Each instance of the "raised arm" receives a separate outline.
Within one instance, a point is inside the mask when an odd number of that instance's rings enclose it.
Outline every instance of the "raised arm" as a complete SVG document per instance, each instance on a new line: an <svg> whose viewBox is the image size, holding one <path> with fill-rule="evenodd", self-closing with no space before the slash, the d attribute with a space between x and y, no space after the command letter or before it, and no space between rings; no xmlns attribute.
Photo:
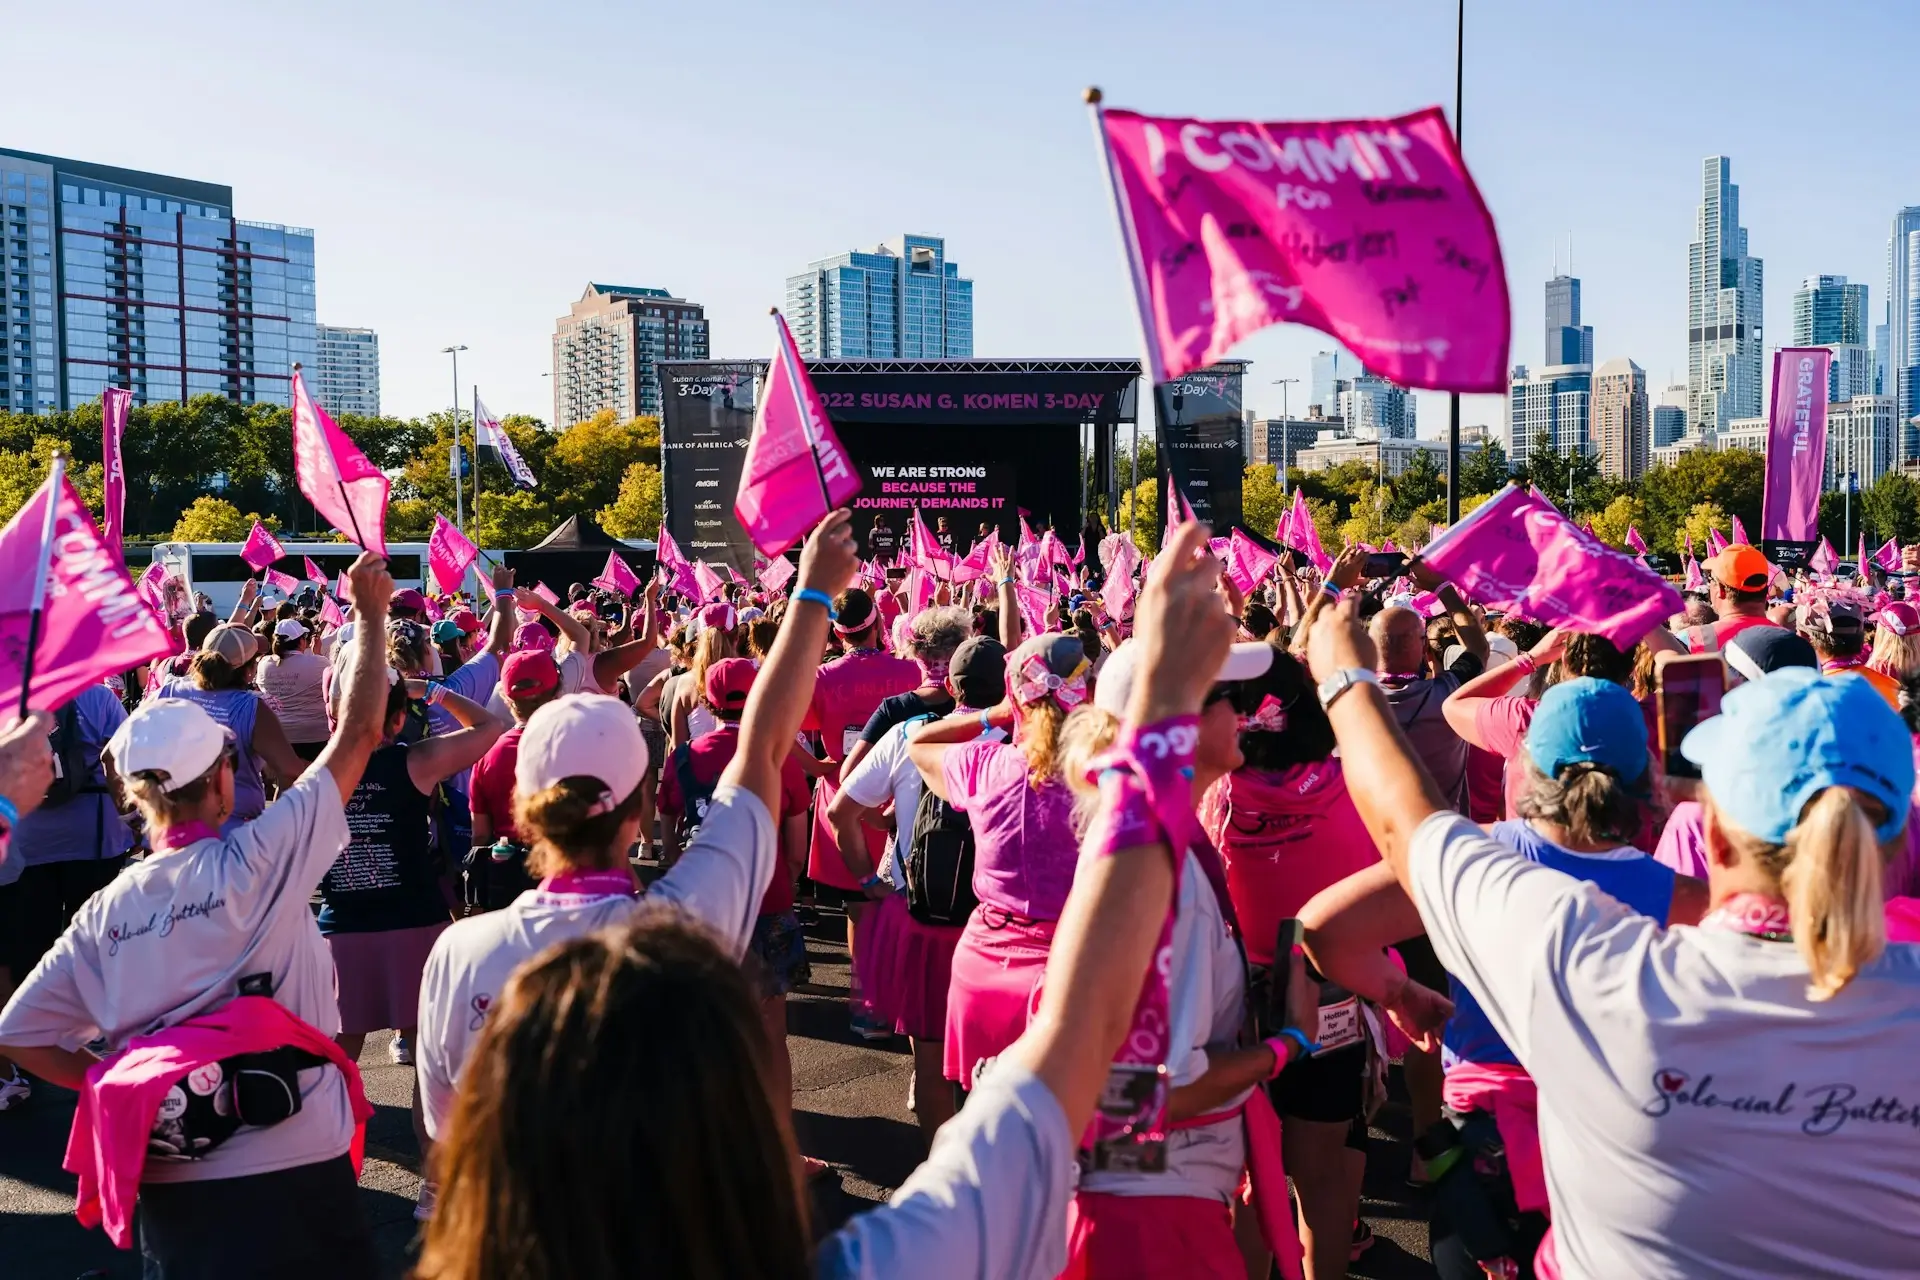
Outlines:
<svg viewBox="0 0 1920 1280"><path fill-rule="evenodd" d="M1012 560L1005 548L997 546L989 554L990 575L996 584L996 606L999 618L1000 640L1009 653L1018 646L1023 636L1023 624L1015 592Z"/></svg>
<svg viewBox="0 0 1920 1280"><path fill-rule="evenodd" d="M344 804L350 801L372 752L381 740L390 686L386 646L386 621L394 585L384 559L364 550L348 571L359 623L355 629L344 679L346 687L334 733L314 763L329 770Z"/></svg>
<svg viewBox="0 0 1920 1280"><path fill-rule="evenodd" d="M242 586L238 600L228 620L229 623L243 626L250 625L255 616L257 599L260 585L256 579L249 578Z"/></svg>
<svg viewBox="0 0 1920 1280"><path fill-rule="evenodd" d="M498 658L506 654L510 647L517 624L517 615L515 609L514 571L499 563L491 569L492 594L488 622L486 651Z"/></svg>
<svg viewBox="0 0 1920 1280"><path fill-rule="evenodd" d="M1338 593L1346 591L1358 584L1364 565L1366 552L1356 544L1343 549L1330 567L1324 585L1312 593L1311 599L1306 602L1304 616L1294 632L1290 647L1296 654L1305 654L1308 635L1321 612L1333 601ZM1333 588L1334 594L1329 594L1328 587Z"/></svg>
<svg viewBox="0 0 1920 1280"><path fill-rule="evenodd" d="M591 636L585 625L570 613L555 606L533 591L526 588L515 588L515 602L519 607L535 611L555 623L562 636L571 647L584 653L590 652Z"/></svg>
<svg viewBox="0 0 1920 1280"><path fill-rule="evenodd" d="M616 682L637 666L658 647L657 612L654 606L658 589L657 582L649 582L640 606L646 616L639 636L594 654L594 678L600 688L611 689Z"/></svg>
<svg viewBox="0 0 1920 1280"><path fill-rule="evenodd" d="M740 786L758 796L769 812L779 812L780 770L798 733L812 697L829 624L828 609L814 595L834 598L852 583L859 564L849 514L845 509L830 513L808 536L800 561L795 594L764 665L754 683L743 716L738 748L720 782Z"/></svg>
<svg viewBox="0 0 1920 1280"><path fill-rule="evenodd" d="M451 714L463 727L450 734L431 736L411 747L407 754L409 774L417 790L425 795L441 782L478 762L497 741L507 727L483 706L441 686L435 686L428 693L429 700Z"/></svg>
<svg viewBox="0 0 1920 1280"><path fill-rule="evenodd" d="M260 695L256 710L252 748L266 775L278 788L288 787L302 775L309 765L296 754L278 717L265 697Z"/></svg>
<svg viewBox="0 0 1920 1280"><path fill-rule="evenodd" d="M1409 562L1408 574L1414 582L1435 595L1447 609L1449 622L1457 639L1466 650L1484 664L1490 652L1484 627L1454 586L1424 562L1416 558Z"/></svg>
<svg viewBox="0 0 1920 1280"><path fill-rule="evenodd" d="M951 801L945 786L944 761L949 748L977 739L989 725L1010 730L1015 719L1012 701L1004 699L997 707L985 712L957 712L937 721L925 725L910 734L908 745L909 758L921 775L924 785L941 799Z"/></svg>
<svg viewBox="0 0 1920 1280"><path fill-rule="evenodd" d="M1567 633L1562 628L1554 628L1525 655L1526 661L1516 660L1488 670L1459 687L1443 702L1443 715L1454 732L1471 746L1490 750L1480 734L1478 726L1480 705L1495 698L1507 696L1529 679L1534 671L1557 660L1564 648Z"/></svg>
<svg viewBox="0 0 1920 1280"><path fill-rule="evenodd" d="M1327 710L1340 750L1348 788L1366 828L1403 889L1411 893L1407 850L1412 834L1428 816L1449 809L1428 774L1408 746L1377 685L1358 680L1337 697ZM1309 636L1308 661L1315 682L1324 682L1341 670L1360 669L1370 673L1376 669L1376 651L1359 617L1357 600L1345 599L1320 611Z"/></svg>

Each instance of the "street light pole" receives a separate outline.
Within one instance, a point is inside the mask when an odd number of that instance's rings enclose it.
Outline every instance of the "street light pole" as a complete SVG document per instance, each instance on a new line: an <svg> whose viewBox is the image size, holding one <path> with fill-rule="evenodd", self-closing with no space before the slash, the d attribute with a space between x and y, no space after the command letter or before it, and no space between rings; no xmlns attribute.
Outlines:
<svg viewBox="0 0 1920 1280"><path fill-rule="evenodd" d="M1450 394L1450 421L1448 437L1447 508L1449 524L1457 523L1460 517L1461 413L1459 392ZM1463 128L1463 72L1465 0L1458 0L1456 31L1456 100L1453 124L1457 145L1464 155Z"/></svg>
<svg viewBox="0 0 1920 1280"><path fill-rule="evenodd" d="M449 354L452 359L453 390L452 415L453 444L450 464L456 503L456 528L464 528L463 485L459 464L462 447L462 438L459 420L459 400L458 353L469 349L464 345L453 345L442 349L442 354Z"/></svg>
<svg viewBox="0 0 1920 1280"><path fill-rule="evenodd" d="M1281 387L1283 399L1281 460L1279 468L1279 478L1283 497L1287 496L1288 490L1287 464L1290 442L1289 386L1300 382L1299 378L1282 378L1273 380L1272 384Z"/></svg>

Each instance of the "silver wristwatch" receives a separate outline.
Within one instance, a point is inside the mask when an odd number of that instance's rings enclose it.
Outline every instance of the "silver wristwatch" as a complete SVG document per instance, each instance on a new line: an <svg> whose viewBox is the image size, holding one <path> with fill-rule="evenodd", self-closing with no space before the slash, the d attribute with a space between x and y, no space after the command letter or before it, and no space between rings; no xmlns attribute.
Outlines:
<svg viewBox="0 0 1920 1280"><path fill-rule="evenodd" d="M1378 678L1374 671L1363 668L1345 668L1337 671L1319 684L1317 689L1318 699L1324 709L1329 708L1339 697L1356 684L1364 683L1378 685Z"/></svg>

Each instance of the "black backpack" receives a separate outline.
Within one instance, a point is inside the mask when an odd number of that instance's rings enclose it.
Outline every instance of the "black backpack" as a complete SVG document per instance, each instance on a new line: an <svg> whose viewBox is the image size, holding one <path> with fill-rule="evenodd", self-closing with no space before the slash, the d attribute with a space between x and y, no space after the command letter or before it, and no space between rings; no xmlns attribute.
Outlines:
<svg viewBox="0 0 1920 1280"><path fill-rule="evenodd" d="M104 794L108 789L94 781L94 771L100 761L97 755L90 757L80 734L77 709L72 701L56 712L54 732L50 736L50 744L55 764L55 775L42 803L43 808L56 807L84 794Z"/></svg>
<svg viewBox="0 0 1920 1280"><path fill-rule="evenodd" d="M962 926L978 903L971 886L975 857L975 840L968 817L929 789L924 789L913 817L903 868L907 883L907 907L913 918L927 925Z"/></svg>
<svg viewBox="0 0 1920 1280"><path fill-rule="evenodd" d="M682 850L686 848L705 817L717 783L703 785L697 782L692 768L690 743L681 743L672 754L669 762L675 772L683 808L676 823Z"/></svg>

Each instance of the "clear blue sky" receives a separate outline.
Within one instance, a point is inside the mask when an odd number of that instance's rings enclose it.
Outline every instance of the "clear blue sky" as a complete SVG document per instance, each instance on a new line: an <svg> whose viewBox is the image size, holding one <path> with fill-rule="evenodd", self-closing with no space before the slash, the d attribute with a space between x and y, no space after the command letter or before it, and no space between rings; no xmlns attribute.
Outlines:
<svg viewBox="0 0 1920 1280"><path fill-rule="evenodd" d="M468 344L460 370L495 410L547 416L551 325L590 279L663 287L706 305L716 356L765 356L773 345L766 311L807 261L908 231L939 234L974 285L978 356L1138 355L1136 331L1080 88L1098 82L1112 104L1172 114L1274 119L1392 114L1453 99L1453 5L1445 0L1194 0L932 4L649 3L433 4L339 0L311 6L184 0L165 5L14 5L4 24L9 102L0 144L232 184L240 217L315 227L319 318L381 332L385 409L405 416L446 406L452 387L443 345ZM1704 155L1729 154L1753 253L1764 259L1769 342L1789 340L1791 292L1805 274L1842 273L1869 284L1874 318L1885 304L1885 239L1896 206L1920 203L1919 5L1912 0L1684 0L1554 4L1468 0L1464 149L1500 227L1515 309L1514 361L1540 361L1542 289L1555 243L1571 232L1598 360L1626 354L1645 366L1652 391L1685 374L1685 269ZM1302 377L1323 336L1293 327L1247 340L1253 407L1278 413L1277 377ZM1445 397L1422 395L1422 434L1444 430ZM1500 421L1499 398L1470 398L1467 423Z"/></svg>

